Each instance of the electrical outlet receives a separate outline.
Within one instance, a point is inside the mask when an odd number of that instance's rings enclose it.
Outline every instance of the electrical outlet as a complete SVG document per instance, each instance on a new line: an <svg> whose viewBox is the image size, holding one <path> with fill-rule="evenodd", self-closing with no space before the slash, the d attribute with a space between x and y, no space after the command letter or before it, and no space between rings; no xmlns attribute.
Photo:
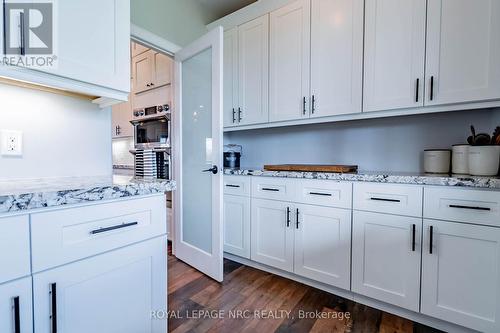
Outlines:
<svg viewBox="0 0 500 333"><path fill-rule="evenodd" d="M1 154L5 156L22 156L22 140L23 134L21 131L9 130L0 130L1 136Z"/></svg>

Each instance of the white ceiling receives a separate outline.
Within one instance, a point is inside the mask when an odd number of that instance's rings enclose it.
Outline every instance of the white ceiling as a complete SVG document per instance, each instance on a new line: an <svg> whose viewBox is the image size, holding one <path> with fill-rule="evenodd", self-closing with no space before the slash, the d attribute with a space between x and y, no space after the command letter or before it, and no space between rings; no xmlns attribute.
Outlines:
<svg viewBox="0 0 500 333"><path fill-rule="evenodd" d="M214 20L222 17L244 7L258 0L196 0L211 13L214 18Z"/></svg>

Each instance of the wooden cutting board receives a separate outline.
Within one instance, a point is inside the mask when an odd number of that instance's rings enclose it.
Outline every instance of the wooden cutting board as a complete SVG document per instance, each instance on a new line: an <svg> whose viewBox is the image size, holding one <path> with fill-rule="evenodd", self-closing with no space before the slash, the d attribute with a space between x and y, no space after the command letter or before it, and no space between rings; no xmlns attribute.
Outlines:
<svg viewBox="0 0 500 333"><path fill-rule="evenodd" d="M300 172L320 172L343 173L350 173L357 172L359 166L353 165L323 165L301 164L285 164L281 165L264 165L264 170L269 171L286 171L291 172L295 171Z"/></svg>

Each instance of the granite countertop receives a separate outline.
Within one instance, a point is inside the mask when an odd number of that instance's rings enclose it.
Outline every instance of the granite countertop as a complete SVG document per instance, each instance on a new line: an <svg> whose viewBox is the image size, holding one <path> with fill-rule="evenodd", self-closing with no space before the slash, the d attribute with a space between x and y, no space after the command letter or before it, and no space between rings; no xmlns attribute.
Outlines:
<svg viewBox="0 0 500 333"><path fill-rule="evenodd" d="M0 180L0 213L18 212L24 210L65 205L135 196L162 193L175 190L176 186L175 181L162 180L152 179L154 180L138 179L124 175L112 175L114 176L94 177L70 177L24 180Z"/></svg>
<svg viewBox="0 0 500 333"><path fill-rule="evenodd" d="M379 172L361 171L357 173L330 173L308 172L293 172L271 171L264 171L260 169L255 169L247 168L234 170L230 169L225 169L223 174L230 175L237 175L275 177L292 178L317 179L343 181L361 181L366 182L389 183L405 184L428 185L454 186L480 188L500 190L500 177L483 177L463 175L418 174L414 173Z"/></svg>

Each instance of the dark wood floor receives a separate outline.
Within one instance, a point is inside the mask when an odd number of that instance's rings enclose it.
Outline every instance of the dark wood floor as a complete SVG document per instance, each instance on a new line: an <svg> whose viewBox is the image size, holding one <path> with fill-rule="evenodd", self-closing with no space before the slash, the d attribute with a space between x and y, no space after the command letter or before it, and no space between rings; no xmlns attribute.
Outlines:
<svg viewBox="0 0 500 333"><path fill-rule="evenodd" d="M168 267L168 295L169 311L173 311L168 322L169 332L256 332L260 333L275 332L364 332L401 333L405 332L434 333L439 331L414 323L410 321L330 294L294 281L226 260L224 267L224 282L220 284L202 274L169 254ZM329 318L300 319L301 310L309 312L318 311ZM265 310L270 312L256 312L262 317L267 314L277 318L257 318L254 310ZM212 312L209 318L195 318L208 315L210 311L221 311L220 313ZM248 312L240 312L242 318L229 318L237 316L239 310ZM350 319L343 314L350 313Z"/></svg>

